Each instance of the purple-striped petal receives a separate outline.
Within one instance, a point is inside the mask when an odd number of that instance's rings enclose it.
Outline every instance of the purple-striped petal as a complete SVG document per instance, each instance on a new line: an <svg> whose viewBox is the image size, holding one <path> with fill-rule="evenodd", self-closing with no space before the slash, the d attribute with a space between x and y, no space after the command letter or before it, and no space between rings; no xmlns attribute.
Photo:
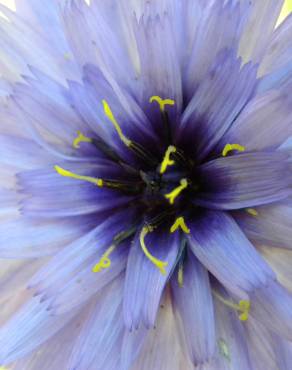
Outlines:
<svg viewBox="0 0 292 370"><path fill-rule="evenodd" d="M257 152L253 153L245 153L217 159L203 165L198 169L199 183L199 187L203 189L193 201L195 204L215 209L229 210L250 207L279 201L284 199L291 194L291 186L292 180L291 171L288 162L288 154L279 152Z"/></svg>
<svg viewBox="0 0 292 370"><path fill-rule="evenodd" d="M122 279L117 279L110 285L104 293L98 296L91 305L88 316L83 322L81 331L76 341L68 367L70 370L89 369L107 369L118 368L119 359L119 355L124 329L121 310L122 300ZM112 367L114 363L116 367Z"/></svg>
<svg viewBox="0 0 292 370"><path fill-rule="evenodd" d="M217 212L209 211L200 219L187 222L191 232L188 238L192 251L200 261L225 287L238 296L244 297L244 292L249 293L260 287L264 286L274 278L274 274L245 236L241 230L230 216L222 212Z"/></svg>
<svg viewBox="0 0 292 370"><path fill-rule="evenodd" d="M292 204L286 203L275 204L256 208L257 215L253 216L245 211L241 211L234 213L234 217L248 238L262 244L291 249L292 247Z"/></svg>
<svg viewBox="0 0 292 370"><path fill-rule="evenodd" d="M211 360L215 353L216 342L215 331L215 322L211 290L208 273L206 270L191 252L189 252L184 267L183 287L178 284L176 274L172 280L172 284L175 306L177 307L178 313L182 321L182 330L185 337L190 357L195 365L202 365Z"/></svg>
<svg viewBox="0 0 292 370"><path fill-rule="evenodd" d="M256 84L256 69L258 68L251 63L241 66L242 61L236 56L235 50L223 50L217 57L203 81L199 86L192 99L186 108L182 116L180 124L177 131L177 144L191 153L197 161L203 160L230 127L236 118L253 94Z"/></svg>
<svg viewBox="0 0 292 370"><path fill-rule="evenodd" d="M158 259L169 264L166 267L166 275L162 274L159 270L144 254L139 240L140 230L137 234L133 242L129 255L127 267L125 286L124 307L124 315L126 326L130 329L138 328L142 323L147 328L155 326L156 315L164 288L174 266L180 245L180 238L177 233L173 234L167 233L163 230L158 229L148 235L145 242L150 253Z"/></svg>

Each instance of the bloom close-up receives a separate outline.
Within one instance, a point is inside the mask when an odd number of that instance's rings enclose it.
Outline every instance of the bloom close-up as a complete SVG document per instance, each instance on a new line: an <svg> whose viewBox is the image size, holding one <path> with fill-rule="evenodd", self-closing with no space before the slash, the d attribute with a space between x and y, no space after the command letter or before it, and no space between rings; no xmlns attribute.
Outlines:
<svg viewBox="0 0 292 370"><path fill-rule="evenodd" d="M281 20L284 1L277 0L15 0L15 10L0 4L0 159L1 166L0 283L0 370L290 370L292 366L292 15Z"/></svg>

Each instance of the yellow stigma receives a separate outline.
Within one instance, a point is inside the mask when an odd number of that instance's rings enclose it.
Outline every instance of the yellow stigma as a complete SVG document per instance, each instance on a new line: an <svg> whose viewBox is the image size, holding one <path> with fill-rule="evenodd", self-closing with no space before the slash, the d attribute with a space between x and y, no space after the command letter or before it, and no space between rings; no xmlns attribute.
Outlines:
<svg viewBox="0 0 292 370"><path fill-rule="evenodd" d="M246 149L245 147L239 144L226 144L222 152L222 156L225 157L230 153L230 152L235 150L240 152L244 152Z"/></svg>
<svg viewBox="0 0 292 370"><path fill-rule="evenodd" d="M165 195L165 198L169 200L170 204L173 205L175 201L175 200L183 190L187 188L188 184L187 180L185 179L181 179L180 184L179 186L169 193Z"/></svg>
<svg viewBox="0 0 292 370"><path fill-rule="evenodd" d="M182 262L179 266L178 273L178 278L177 276L179 287L182 288L184 283L184 273L183 264Z"/></svg>
<svg viewBox="0 0 292 370"><path fill-rule="evenodd" d="M79 180L86 181L98 186L98 187L102 187L103 185L103 180L101 179L88 176L82 176L69 171L64 169L57 165L55 165L54 168L59 175L66 177L68 177Z"/></svg>
<svg viewBox="0 0 292 370"><path fill-rule="evenodd" d="M184 233L188 234L190 233L190 229L187 226L185 222L184 217L180 216L182 217L178 217L172 226L171 225L170 232L173 233L179 228L181 228Z"/></svg>
<svg viewBox="0 0 292 370"><path fill-rule="evenodd" d="M160 108L161 113L162 112L165 112L165 106L168 105L173 106L175 105L175 101L171 99L162 99L161 97L157 96L152 96L149 101L150 103L157 102Z"/></svg>
<svg viewBox="0 0 292 370"><path fill-rule="evenodd" d="M248 208L247 210L246 208L246 212L251 215L255 217L259 215L257 214L259 214L257 210L252 208Z"/></svg>
<svg viewBox="0 0 292 370"><path fill-rule="evenodd" d="M175 147L171 145L171 147L170 145L166 151L164 158L161 164L160 170L160 174L161 174L165 173L169 165L170 166L171 166L175 164L175 161L170 159L170 156L171 154L176 152L176 148Z"/></svg>
<svg viewBox="0 0 292 370"><path fill-rule="evenodd" d="M80 145L78 145L82 142L92 143L92 139L83 135L81 131L77 131L77 135L79 135L74 139L73 143L73 147L77 149L81 148L80 147Z"/></svg>
<svg viewBox="0 0 292 370"><path fill-rule="evenodd" d="M236 304L230 301L225 299L218 293L214 291L213 292L213 293L218 299L220 301L228 307L233 309L237 311L239 314L239 320L242 321L247 321L249 316L249 313L251 305L250 301L246 300L240 300L239 304Z"/></svg>
<svg viewBox="0 0 292 370"><path fill-rule="evenodd" d="M131 140L130 140L124 135L120 126L114 116L106 100L102 100L103 105L105 114L112 123L114 126L119 137L124 144L128 147L132 146L131 145Z"/></svg>
<svg viewBox="0 0 292 370"><path fill-rule="evenodd" d="M111 245L102 256L99 262L93 267L92 271L95 273L100 272L101 270L109 268L111 265L111 261L109 257L111 253L115 250L116 246L117 245Z"/></svg>
<svg viewBox="0 0 292 370"><path fill-rule="evenodd" d="M140 234L140 243L143 251L147 258L160 270L161 274L166 275L166 271L165 268L168 264L168 262L164 262L154 257L148 250L145 244L145 238L148 233L153 232L153 227L149 226L144 226Z"/></svg>

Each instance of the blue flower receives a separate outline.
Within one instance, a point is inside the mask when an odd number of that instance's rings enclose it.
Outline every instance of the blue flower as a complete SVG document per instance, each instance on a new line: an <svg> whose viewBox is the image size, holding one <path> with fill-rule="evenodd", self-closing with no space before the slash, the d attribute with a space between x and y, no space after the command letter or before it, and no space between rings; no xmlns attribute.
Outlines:
<svg viewBox="0 0 292 370"><path fill-rule="evenodd" d="M290 369L292 361L292 214L291 137L292 133L292 16L275 30L282 1L214 0L92 0L90 7L82 0L56 1L16 0L17 12L0 7L6 17L0 20L1 63L0 100L1 134L0 138L1 192L0 256L2 260L0 280L1 294L0 365L17 370L115 370L166 369L235 370Z"/></svg>

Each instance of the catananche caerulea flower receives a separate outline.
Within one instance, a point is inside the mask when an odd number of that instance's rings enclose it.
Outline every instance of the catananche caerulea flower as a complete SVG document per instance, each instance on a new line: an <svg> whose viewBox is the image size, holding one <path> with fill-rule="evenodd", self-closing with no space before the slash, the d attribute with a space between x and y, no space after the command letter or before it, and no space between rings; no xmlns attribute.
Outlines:
<svg viewBox="0 0 292 370"><path fill-rule="evenodd" d="M291 135L292 131L292 17L274 30L283 2L279 0L156 0L93 0L90 7L82 0L57 1L17 0L17 13L1 8L7 18L0 21L1 119L0 157L1 163L1 222L0 227L1 291L0 365L16 370L185 369L283 370L291 368L292 354L292 269Z"/></svg>

